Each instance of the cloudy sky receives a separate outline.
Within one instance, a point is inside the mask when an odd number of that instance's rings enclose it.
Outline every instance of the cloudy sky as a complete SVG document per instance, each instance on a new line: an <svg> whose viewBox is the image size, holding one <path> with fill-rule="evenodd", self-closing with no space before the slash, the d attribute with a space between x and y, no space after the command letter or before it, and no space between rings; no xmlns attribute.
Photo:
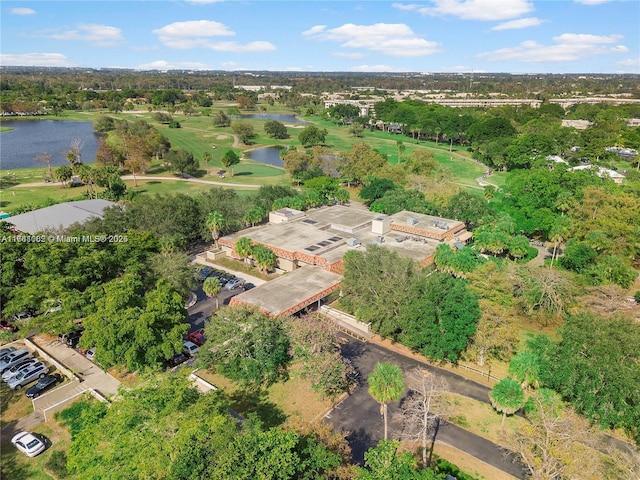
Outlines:
<svg viewBox="0 0 640 480"><path fill-rule="evenodd" d="M640 73L640 0L495 0L343 1L296 0L282 1L200 0L128 1L77 0L73 1L40 0L28 2L4 0L0 4L0 65L111 67L142 69L253 70L294 71L361 71L564 73Z"/></svg>

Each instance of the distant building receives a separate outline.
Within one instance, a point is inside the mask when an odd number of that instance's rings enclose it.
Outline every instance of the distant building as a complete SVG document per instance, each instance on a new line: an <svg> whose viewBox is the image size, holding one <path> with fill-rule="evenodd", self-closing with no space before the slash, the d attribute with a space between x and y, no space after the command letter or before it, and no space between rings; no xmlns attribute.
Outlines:
<svg viewBox="0 0 640 480"><path fill-rule="evenodd" d="M104 210L117 204L112 202L100 199L92 199L73 202L66 202L35 210L11 217L5 220L14 226L17 231L27 234L34 234L39 232L52 231L68 228L75 223L82 223L91 218L97 217L102 218Z"/></svg>
<svg viewBox="0 0 640 480"><path fill-rule="evenodd" d="M571 171L589 170L593 171L595 174L601 178L609 178L615 182L615 183L620 184L625 180L625 176L621 174L616 171L602 167L594 165L581 165L567 169Z"/></svg>

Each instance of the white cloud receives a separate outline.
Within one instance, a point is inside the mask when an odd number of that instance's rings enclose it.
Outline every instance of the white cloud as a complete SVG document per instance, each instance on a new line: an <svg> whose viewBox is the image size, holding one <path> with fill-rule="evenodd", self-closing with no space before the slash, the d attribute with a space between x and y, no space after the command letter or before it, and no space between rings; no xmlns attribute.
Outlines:
<svg viewBox="0 0 640 480"><path fill-rule="evenodd" d="M576 3L587 5L598 5L610 2L611 0L574 0L575 4Z"/></svg>
<svg viewBox="0 0 640 480"><path fill-rule="evenodd" d="M151 62L147 63L138 65L135 69L142 70L212 70L212 66L204 64L200 62L170 62L163 60L158 60Z"/></svg>
<svg viewBox="0 0 640 480"><path fill-rule="evenodd" d="M78 24L74 30L68 30L61 33L56 33L45 35L49 38L60 40L76 40L90 43L95 46L111 46L124 42L120 28L105 25L95 24Z"/></svg>
<svg viewBox="0 0 640 480"><path fill-rule="evenodd" d="M65 55L58 53L30 53L28 54L0 54L0 64L7 66L39 66L62 67L72 67L76 65L67 59Z"/></svg>
<svg viewBox="0 0 640 480"><path fill-rule="evenodd" d="M352 59L359 59L365 57L365 54L356 52L352 53L344 52L334 52L330 55L337 57Z"/></svg>
<svg viewBox="0 0 640 480"><path fill-rule="evenodd" d="M13 8L10 10L11 14L16 15L32 15L36 13L36 11L30 8L26 8L21 7L17 8Z"/></svg>
<svg viewBox="0 0 640 480"><path fill-rule="evenodd" d="M342 42L340 47L365 49L392 56L403 56L408 57L429 55L439 51L439 44L419 37L406 24L391 24L380 23L371 25L362 25L346 24L336 28L328 30L323 26L314 26L302 34L314 40Z"/></svg>
<svg viewBox="0 0 640 480"><path fill-rule="evenodd" d="M159 40L166 46L173 49L207 48L216 51L240 53L273 51L277 48L269 42L263 41L257 41L244 44L229 41L221 42L212 41L209 37L230 36L234 36L236 33L223 24L218 22L207 20L196 21L176 22L151 31L159 36Z"/></svg>
<svg viewBox="0 0 640 480"><path fill-rule="evenodd" d="M433 6L424 6L424 4L406 4L394 3L393 7L405 11L414 11L424 15L439 16L451 15L462 19L469 20L496 21L519 17L534 10L533 5L530 0L429 0Z"/></svg>
<svg viewBox="0 0 640 480"><path fill-rule="evenodd" d="M640 69L640 57L636 57L638 58L632 58L623 60L616 63L616 65L632 67L639 67Z"/></svg>
<svg viewBox="0 0 640 480"><path fill-rule="evenodd" d="M179 38L202 37L225 36L233 36L236 34L222 23L208 20L198 20L194 21L176 22L154 30L151 32L156 34L161 38Z"/></svg>
<svg viewBox="0 0 640 480"><path fill-rule="evenodd" d="M530 17L528 18L523 18L502 23L491 28L491 30L496 31L527 28L537 26L541 24L543 21L535 17Z"/></svg>
<svg viewBox="0 0 640 480"><path fill-rule="evenodd" d="M536 41L526 41L515 47L509 47L479 54L478 57L485 58L490 61L519 60L528 63L561 62L575 61L596 55L611 54L627 52L628 48L623 45L613 45L621 39L620 35L603 36L588 34L572 34L566 33L553 38L554 44L550 45L544 45Z"/></svg>
<svg viewBox="0 0 640 480"><path fill-rule="evenodd" d="M327 25L316 25L310 29L303 32L302 33L303 35L308 36L318 34L326 30Z"/></svg>

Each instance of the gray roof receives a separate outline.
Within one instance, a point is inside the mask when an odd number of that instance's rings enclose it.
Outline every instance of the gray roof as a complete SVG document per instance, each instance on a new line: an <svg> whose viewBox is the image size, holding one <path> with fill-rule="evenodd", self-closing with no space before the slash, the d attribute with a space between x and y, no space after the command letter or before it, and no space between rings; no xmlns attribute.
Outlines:
<svg viewBox="0 0 640 480"><path fill-rule="evenodd" d="M306 266L295 270L253 289L249 290L234 297L232 304L237 303L253 305L275 316L294 313L311 304L316 296L340 284L343 276L326 271L319 267Z"/></svg>
<svg viewBox="0 0 640 480"><path fill-rule="evenodd" d="M68 227L75 223L82 223L91 218L98 217L102 217L104 209L116 205L115 203L100 199L93 199L73 202L68 202L54 205L11 217L5 220L9 223L13 224L18 231L28 234L33 234L44 231L56 230Z"/></svg>

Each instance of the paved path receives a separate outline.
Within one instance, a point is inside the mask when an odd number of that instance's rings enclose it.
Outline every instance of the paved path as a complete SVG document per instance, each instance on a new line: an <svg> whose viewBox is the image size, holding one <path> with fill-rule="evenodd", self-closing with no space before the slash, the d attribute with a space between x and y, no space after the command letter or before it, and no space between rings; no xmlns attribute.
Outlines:
<svg viewBox="0 0 640 480"><path fill-rule="evenodd" d="M203 184L227 187L240 188L259 189L262 185L229 183L191 178L170 177L160 176L142 176L136 175L136 180L144 180L151 181L155 180L170 181L180 181ZM27 183L14 185L12 188L26 188L50 186L62 186L62 182L35 182L31 183ZM120 178L123 180L134 180L134 175L125 175Z"/></svg>
<svg viewBox="0 0 640 480"><path fill-rule="evenodd" d="M488 388L446 370L422 363L372 343L364 343L346 336L349 342L342 345L343 355L351 359L360 372L361 384L354 393L324 417L338 429L351 432L347 437L352 449L354 460L362 464L365 451L383 438L383 422L379 412L379 405L368 393L366 379L377 362L389 361L400 365L404 372L420 366L448 380L450 391L484 402L488 402ZM524 478L522 467L506 458L506 451L501 447L481 437L449 423L444 423L438 432L437 440L451 445L517 478ZM402 430L399 412L399 402L394 402L389 405L389 426L391 438L399 438Z"/></svg>

